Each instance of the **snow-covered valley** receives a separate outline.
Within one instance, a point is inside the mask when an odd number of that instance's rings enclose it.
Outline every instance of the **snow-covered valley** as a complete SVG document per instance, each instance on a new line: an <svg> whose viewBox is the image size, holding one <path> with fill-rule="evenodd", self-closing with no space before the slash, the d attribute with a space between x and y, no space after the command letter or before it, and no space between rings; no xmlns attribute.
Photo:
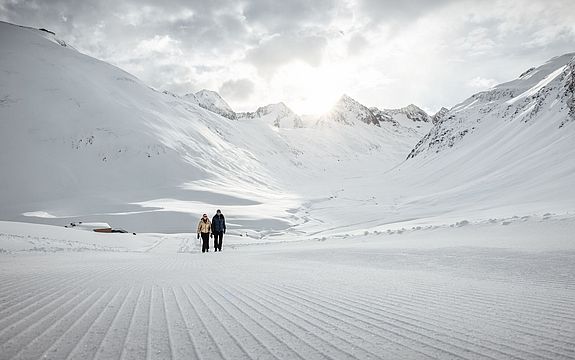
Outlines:
<svg viewBox="0 0 575 360"><path fill-rule="evenodd" d="M370 108L345 95L324 116L305 122L282 103L263 106L250 113L236 113L217 93L205 90L181 96L152 89L133 76L113 66L82 54L48 32L0 23L0 359L79 358L120 359L350 358L575 359L575 188L575 54L561 55L505 84L498 85L432 117L414 105L393 109ZM201 213L225 212L228 225L223 252L203 254L194 232ZM109 223L129 233L108 235L63 226L75 221Z"/></svg>

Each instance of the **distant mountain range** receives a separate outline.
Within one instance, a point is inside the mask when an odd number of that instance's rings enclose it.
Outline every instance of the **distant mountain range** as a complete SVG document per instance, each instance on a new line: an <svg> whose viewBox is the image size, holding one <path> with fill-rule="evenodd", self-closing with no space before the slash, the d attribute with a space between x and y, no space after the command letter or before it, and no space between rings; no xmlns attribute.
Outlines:
<svg viewBox="0 0 575 360"><path fill-rule="evenodd" d="M359 122L379 126L385 123L416 129L426 132L431 127L432 119L425 111L412 104L406 107L398 109L385 109L381 110L375 107L369 108L349 96L344 94L334 105L332 109L327 113L318 117L312 124L319 126L325 126L333 123L347 125L353 125ZM278 128L304 128L304 123L299 115L295 114L291 109L282 102L259 107L255 112L235 112L229 105L217 92L203 89L197 92L184 95L183 99L231 120L259 120ZM163 92L172 96L178 96L165 91Z"/></svg>

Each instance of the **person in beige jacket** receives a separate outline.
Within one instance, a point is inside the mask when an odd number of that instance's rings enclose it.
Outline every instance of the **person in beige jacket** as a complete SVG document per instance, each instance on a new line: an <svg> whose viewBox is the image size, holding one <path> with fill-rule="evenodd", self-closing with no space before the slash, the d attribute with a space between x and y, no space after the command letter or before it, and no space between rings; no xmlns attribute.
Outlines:
<svg viewBox="0 0 575 360"><path fill-rule="evenodd" d="M211 223L207 215L208 214L203 214L202 218L201 218L197 227L197 238L199 239L201 235L202 241L202 253L207 252L209 252L209 240L211 229Z"/></svg>

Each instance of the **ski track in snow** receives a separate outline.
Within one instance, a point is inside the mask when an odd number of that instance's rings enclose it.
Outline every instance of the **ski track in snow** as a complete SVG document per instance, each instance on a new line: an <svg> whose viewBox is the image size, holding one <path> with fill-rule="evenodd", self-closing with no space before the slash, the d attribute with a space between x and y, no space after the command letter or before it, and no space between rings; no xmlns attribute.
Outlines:
<svg viewBox="0 0 575 360"><path fill-rule="evenodd" d="M413 251L411 259L421 269L377 268L361 265L361 251L353 254L359 262L355 265L337 263L337 249L322 255L331 259L331 266L322 266L321 251L314 260L313 249L299 260L291 253L261 249L202 254L126 253L17 254L0 256L0 359L374 359L391 358L428 359L575 359L575 289L573 285L573 267L562 267L563 276L556 276L552 269L501 275L498 256L489 257L485 250L477 249L476 257L482 257L483 268L475 265L476 277L444 264L442 271L432 271L422 263L422 251ZM529 255L530 263L537 267L537 263L558 255L542 252ZM506 261L520 265L525 255L506 254ZM574 262L575 253L562 254L566 262ZM427 255L440 257L436 249Z"/></svg>

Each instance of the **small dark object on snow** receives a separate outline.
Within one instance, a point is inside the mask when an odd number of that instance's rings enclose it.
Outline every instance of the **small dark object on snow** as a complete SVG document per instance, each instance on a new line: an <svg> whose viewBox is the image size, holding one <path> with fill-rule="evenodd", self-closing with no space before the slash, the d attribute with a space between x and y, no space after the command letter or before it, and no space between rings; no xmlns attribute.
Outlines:
<svg viewBox="0 0 575 360"><path fill-rule="evenodd" d="M56 35L55 32L48 30L44 28L41 28L38 30L42 31L47 32L53 35Z"/></svg>
<svg viewBox="0 0 575 360"><path fill-rule="evenodd" d="M109 224L105 223L86 223L79 222L75 223L69 223L71 224L64 227L76 227L80 228L84 230L91 230L95 232L104 233L130 233L124 229L113 229ZM135 231L131 234L136 235Z"/></svg>

